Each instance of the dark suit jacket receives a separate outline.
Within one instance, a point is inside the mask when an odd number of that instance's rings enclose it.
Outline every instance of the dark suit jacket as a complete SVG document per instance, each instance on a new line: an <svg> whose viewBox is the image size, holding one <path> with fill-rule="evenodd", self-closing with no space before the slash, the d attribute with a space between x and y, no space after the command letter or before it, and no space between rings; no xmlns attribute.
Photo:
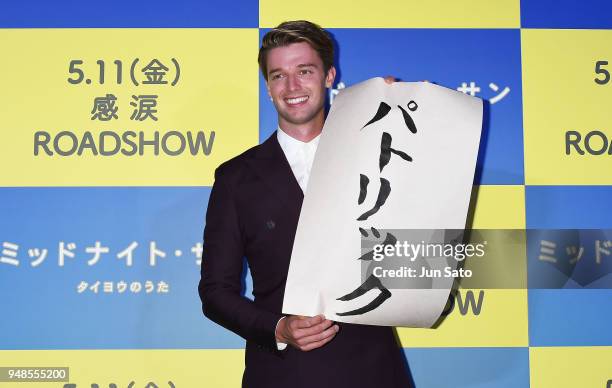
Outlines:
<svg viewBox="0 0 612 388"><path fill-rule="evenodd" d="M365 325L339 324L340 329L335 338L320 348L305 353L290 346L284 351L277 351L274 331L281 314L285 286L303 195L280 146L275 132L265 142L222 164L215 172L215 182L210 196L206 218L201 278L199 289L204 314L212 320L246 339L245 370L243 377L243 387L254 388L294 387L407 388L411 385L403 353L398 346L391 328ZM243 257L247 258L253 281L254 302L241 295L243 266Z"/></svg>

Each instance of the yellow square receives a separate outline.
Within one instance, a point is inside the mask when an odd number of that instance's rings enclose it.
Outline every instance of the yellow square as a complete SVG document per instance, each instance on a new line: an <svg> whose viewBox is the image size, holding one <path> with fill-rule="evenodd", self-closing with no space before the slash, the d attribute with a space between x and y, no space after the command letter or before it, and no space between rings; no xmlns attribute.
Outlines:
<svg viewBox="0 0 612 388"><path fill-rule="evenodd" d="M483 0L454 1L450 0L416 1L393 0L382 3L362 0L346 0L334 1L314 0L306 3L277 0L260 0L259 5L260 27L271 28L285 21L305 19L319 24L325 28L516 28L520 27L520 0L499 0L494 2Z"/></svg>
<svg viewBox="0 0 612 388"><path fill-rule="evenodd" d="M596 346L598 347L533 347L529 348L530 371L530 388L547 388L551 387L560 388L593 387L599 387L606 388L612 386L612 347Z"/></svg>
<svg viewBox="0 0 612 388"><path fill-rule="evenodd" d="M214 169L223 161L258 143L258 29L13 29L0 31L0 48L5 58L0 78L4 92L0 94L0 139L2 172L0 186L161 186L212 185Z"/></svg>
<svg viewBox="0 0 612 388"><path fill-rule="evenodd" d="M472 194L468 224L473 229L525 229L525 203L524 186L512 185L482 185L474 187Z"/></svg>
<svg viewBox="0 0 612 388"><path fill-rule="evenodd" d="M528 347L528 314L526 280L526 256L524 236L525 216L524 186L488 185L474 186L471 199L468 225L473 229L487 229L483 235L489 244L485 250L486 254L483 258L474 257L467 260L464 268L472 270L474 274L474 279L467 279L466 286L490 284L498 288L492 289L478 289L460 288L459 293L455 296L452 310L435 329L398 328L398 335L403 347ZM516 229L516 232L505 231L501 229ZM507 241L511 236L515 241Z"/></svg>
<svg viewBox="0 0 612 388"><path fill-rule="evenodd" d="M90 387L94 383L107 388L112 382L118 387L126 387L133 381L133 387L145 387L150 381L160 387L168 387L169 380L177 387L207 387L232 388L240 386L244 367L244 350L154 350L10 350L0 351L0 364L4 367L69 367L69 381L79 387ZM59 386L63 383L21 382L0 383L0 387L24 387Z"/></svg>
<svg viewBox="0 0 612 388"><path fill-rule="evenodd" d="M528 326L527 289L501 289L471 290L461 289L455 299L454 306L448 315L437 328L430 329L420 328L397 328L402 347L528 347Z"/></svg>
<svg viewBox="0 0 612 388"><path fill-rule="evenodd" d="M598 84L595 80L606 80L605 72L612 73L612 30L531 30L521 30L525 159L525 181L529 185L612 185L612 170L610 166L612 155L612 110L609 105L612 100L612 79L605 84ZM600 64L596 74L597 61L608 61L607 65Z"/></svg>

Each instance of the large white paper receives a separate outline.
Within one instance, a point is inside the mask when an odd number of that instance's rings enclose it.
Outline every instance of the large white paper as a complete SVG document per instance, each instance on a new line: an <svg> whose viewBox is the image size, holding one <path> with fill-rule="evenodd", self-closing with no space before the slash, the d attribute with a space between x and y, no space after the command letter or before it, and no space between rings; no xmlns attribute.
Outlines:
<svg viewBox="0 0 612 388"><path fill-rule="evenodd" d="M482 100L433 84L421 82L386 84L382 78L374 78L343 90L336 97L326 121L314 161L298 224L284 296L283 313L310 316L319 314L336 321L376 325L430 327L439 317L448 299L453 278L432 279L419 289L389 289L382 304L364 313L343 315L367 305L382 294L382 290L375 288L349 300L338 300L364 284L360 228L374 238L372 229L413 229L417 240L440 241L443 235L425 230L464 229L474 175L482 122ZM440 268L445 265L456 267L457 261L430 261L427 268ZM390 191L383 205L367 214L384 195L384 184ZM363 175L370 181L362 194ZM387 164L381 163L381 153L385 153Z"/></svg>

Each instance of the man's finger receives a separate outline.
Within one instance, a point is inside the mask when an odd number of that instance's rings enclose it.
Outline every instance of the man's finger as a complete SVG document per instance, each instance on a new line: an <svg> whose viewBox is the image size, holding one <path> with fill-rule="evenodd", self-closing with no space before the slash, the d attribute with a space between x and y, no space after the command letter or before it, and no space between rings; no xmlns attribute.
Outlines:
<svg viewBox="0 0 612 388"><path fill-rule="evenodd" d="M307 328L311 327L320 323L324 320L324 316L322 315L317 315L317 316L305 318L303 319L298 319L295 323L295 328Z"/></svg>
<svg viewBox="0 0 612 388"><path fill-rule="evenodd" d="M337 333L339 329L338 325L334 325L320 333L305 337L296 340L296 343L302 347L307 345L311 343L318 342L322 341L329 337L333 337Z"/></svg>
<svg viewBox="0 0 612 388"><path fill-rule="evenodd" d="M333 334L319 341L311 342L305 345L300 347L300 350L305 351L309 351L320 347L324 345L330 341L334 338L336 333L337 333L337 328L333 333Z"/></svg>
<svg viewBox="0 0 612 388"><path fill-rule="evenodd" d="M396 78L392 76L386 76L385 75L384 80L387 84L391 84L395 82L396 82Z"/></svg>
<svg viewBox="0 0 612 388"><path fill-rule="evenodd" d="M330 320L324 320L324 321L314 326L308 328L302 329L297 329L294 333L294 338L298 339L318 334L324 331L330 327L334 322Z"/></svg>

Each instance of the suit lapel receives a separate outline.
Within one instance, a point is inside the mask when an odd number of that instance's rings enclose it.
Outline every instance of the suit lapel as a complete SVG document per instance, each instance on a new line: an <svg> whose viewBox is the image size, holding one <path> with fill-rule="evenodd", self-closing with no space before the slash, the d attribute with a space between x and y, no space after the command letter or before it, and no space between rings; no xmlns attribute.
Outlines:
<svg viewBox="0 0 612 388"><path fill-rule="evenodd" d="M287 206L292 209L296 210L299 216L303 199L303 193L295 177L280 145L277 139L276 130L265 142L261 144L253 158L248 160L250 166L263 181L270 193L279 199Z"/></svg>

